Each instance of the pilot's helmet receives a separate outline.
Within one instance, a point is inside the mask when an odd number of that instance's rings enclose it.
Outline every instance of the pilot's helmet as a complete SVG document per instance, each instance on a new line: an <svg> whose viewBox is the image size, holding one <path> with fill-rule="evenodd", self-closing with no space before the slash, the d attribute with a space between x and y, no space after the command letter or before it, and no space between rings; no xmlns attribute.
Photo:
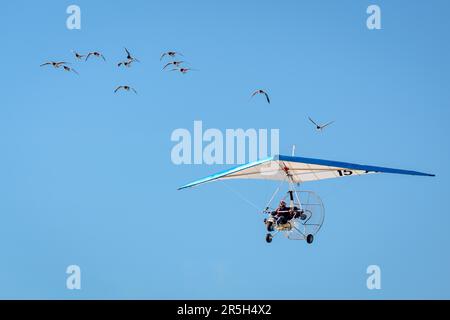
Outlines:
<svg viewBox="0 0 450 320"><path fill-rule="evenodd" d="M286 202L283 200L281 200L279 205L282 206L286 206Z"/></svg>

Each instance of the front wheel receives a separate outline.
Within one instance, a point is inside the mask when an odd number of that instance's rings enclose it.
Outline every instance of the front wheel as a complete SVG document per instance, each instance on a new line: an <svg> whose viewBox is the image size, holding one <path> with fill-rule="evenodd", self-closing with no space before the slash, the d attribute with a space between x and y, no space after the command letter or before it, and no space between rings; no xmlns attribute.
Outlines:
<svg viewBox="0 0 450 320"><path fill-rule="evenodd" d="M273 237L270 233L266 235L266 241L267 243L271 243L273 238Z"/></svg>
<svg viewBox="0 0 450 320"><path fill-rule="evenodd" d="M314 240L314 236L312 234L308 234L310 235L307 235L306 240L308 244L312 244L313 240Z"/></svg>

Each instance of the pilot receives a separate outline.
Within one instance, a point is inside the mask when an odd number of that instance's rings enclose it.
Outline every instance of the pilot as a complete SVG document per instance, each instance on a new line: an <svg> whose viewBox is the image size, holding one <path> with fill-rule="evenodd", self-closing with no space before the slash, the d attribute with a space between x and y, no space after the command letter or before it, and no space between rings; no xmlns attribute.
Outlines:
<svg viewBox="0 0 450 320"><path fill-rule="evenodd" d="M281 200L278 207L275 211L272 212L272 215L277 219L277 223L280 224L285 224L292 218L291 216L291 212L290 208L286 206L286 202L283 200Z"/></svg>

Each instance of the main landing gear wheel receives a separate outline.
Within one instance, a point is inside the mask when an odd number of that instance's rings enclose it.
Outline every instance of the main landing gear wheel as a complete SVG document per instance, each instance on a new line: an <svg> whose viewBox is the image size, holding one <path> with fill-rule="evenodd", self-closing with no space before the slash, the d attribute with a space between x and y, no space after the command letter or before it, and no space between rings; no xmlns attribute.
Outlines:
<svg viewBox="0 0 450 320"><path fill-rule="evenodd" d="M270 233L266 235L266 241L267 243L271 243L273 238L273 237Z"/></svg>
<svg viewBox="0 0 450 320"><path fill-rule="evenodd" d="M274 231L274 229L273 222L269 221L265 223L267 224L267 231L270 232Z"/></svg>
<svg viewBox="0 0 450 320"><path fill-rule="evenodd" d="M306 240L308 244L312 244L312 243L314 240L314 236L312 234L308 234L306 238Z"/></svg>

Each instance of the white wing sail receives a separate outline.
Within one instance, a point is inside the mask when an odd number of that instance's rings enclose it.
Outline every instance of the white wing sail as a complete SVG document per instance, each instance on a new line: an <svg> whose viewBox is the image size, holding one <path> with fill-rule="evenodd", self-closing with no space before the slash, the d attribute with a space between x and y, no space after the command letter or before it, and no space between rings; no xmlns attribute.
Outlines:
<svg viewBox="0 0 450 320"><path fill-rule="evenodd" d="M300 183L325 179L364 175L374 173L384 173L401 174L421 176L435 176L432 174L407 170L365 165L336 161L278 155L266 159L239 166L232 169L209 176L178 188L183 189L188 188L205 183L217 180L230 179L253 179L276 180L288 180L294 183Z"/></svg>

